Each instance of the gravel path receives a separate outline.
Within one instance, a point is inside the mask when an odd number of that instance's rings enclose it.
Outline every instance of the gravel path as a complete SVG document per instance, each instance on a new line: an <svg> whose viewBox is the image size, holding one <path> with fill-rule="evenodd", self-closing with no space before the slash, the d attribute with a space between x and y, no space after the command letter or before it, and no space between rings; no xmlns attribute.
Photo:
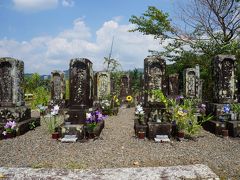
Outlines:
<svg viewBox="0 0 240 180"><path fill-rule="evenodd" d="M108 117L105 122L105 126L99 139L95 141L91 140L85 143L62 143L58 141L52 140L50 136L47 132L45 126L37 127L34 131L30 131L23 135L13 139L9 139L0 141L0 166L9 167L29 167L38 168L36 167L51 168L87 169L104 168L137 167L171 166L178 165L205 164L209 166L215 173L221 177L232 177L236 179L240 179L240 138L231 138L225 139L218 137L203 130L200 135L197 141L189 141L179 142L174 140L168 144L157 143L147 140L139 140L134 137L133 123L134 117L134 108L122 108L117 116Z"/></svg>

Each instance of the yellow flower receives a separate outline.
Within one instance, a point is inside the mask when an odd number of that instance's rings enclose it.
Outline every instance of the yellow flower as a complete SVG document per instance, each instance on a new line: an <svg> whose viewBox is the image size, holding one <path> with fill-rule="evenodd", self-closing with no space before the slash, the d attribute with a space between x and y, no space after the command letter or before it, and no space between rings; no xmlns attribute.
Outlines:
<svg viewBox="0 0 240 180"><path fill-rule="evenodd" d="M117 103L120 101L117 99L114 101Z"/></svg>
<svg viewBox="0 0 240 180"><path fill-rule="evenodd" d="M116 94L115 96L114 94L113 99L116 100L117 98Z"/></svg>
<svg viewBox="0 0 240 180"><path fill-rule="evenodd" d="M187 115L188 114L182 111L178 111L178 115L183 116Z"/></svg>
<svg viewBox="0 0 240 180"><path fill-rule="evenodd" d="M127 96L126 99L126 101L131 102L133 100L132 96Z"/></svg>

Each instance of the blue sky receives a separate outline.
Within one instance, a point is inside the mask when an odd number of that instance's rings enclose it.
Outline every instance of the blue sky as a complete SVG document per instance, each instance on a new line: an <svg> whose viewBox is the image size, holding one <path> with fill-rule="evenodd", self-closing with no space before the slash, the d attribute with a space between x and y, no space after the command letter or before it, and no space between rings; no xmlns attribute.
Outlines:
<svg viewBox="0 0 240 180"><path fill-rule="evenodd" d="M124 70L143 67L143 60L149 54L148 49L162 50L162 44L155 40L150 36L145 36L138 32L134 33L127 32L134 26L129 23L130 15L140 15L151 5L155 6L164 11L170 14L171 19L177 20L176 10L178 6L179 0L122 0L120 1L106 0L15 0L0 0L0 20L1 24L0 35L0 57L8 56L24 60L26 73L37 72L41 74L49 74L53 70L64 70L68 69L70 59L76 57L84 57L89 59L93 62L95 70L104 70L103 57L108 55L110 48L112 37L115 38L113 50L113 57L119 60Z"/></svg>

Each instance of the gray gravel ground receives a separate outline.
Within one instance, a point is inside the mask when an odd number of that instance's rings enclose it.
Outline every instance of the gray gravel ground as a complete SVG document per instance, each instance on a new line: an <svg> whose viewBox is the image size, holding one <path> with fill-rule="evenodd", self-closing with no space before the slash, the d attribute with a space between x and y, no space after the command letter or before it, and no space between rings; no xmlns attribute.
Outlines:
<svg viewBox="0 0 240 180"><path fill-rule="evenodd" d="M174 140L170 143L162 144L147 140L139 140L134 137L133 123L134 119L134 108L122 108L117 116L108 117L105 122L105 126L99 139L94 141L90 140L85 143L62 143L58 141L52 140L50 135L48 134L44 125L37 127L34 131L30 131L23 135L15 138L0 141L0 166L9 167L58 168L81 169L110 168L133 167L145 167L168 166L180 165L203 164L208 165L219 177L226 178L240 179L240 138L231 138L225 139L218 137L203 130L196 141L189 141L179 142Z"/></svg>

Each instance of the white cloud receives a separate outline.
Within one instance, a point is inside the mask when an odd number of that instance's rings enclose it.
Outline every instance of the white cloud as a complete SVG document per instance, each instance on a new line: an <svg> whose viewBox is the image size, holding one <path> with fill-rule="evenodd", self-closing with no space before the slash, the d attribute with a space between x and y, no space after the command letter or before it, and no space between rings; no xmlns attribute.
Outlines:
<svg viewBox="0 0 240 180"><path fill-rule="evenodd" d="M62 0L62 5L65 7L73 7L74 5L74 1L72 0Z"/></svg>
<svg viewBox="0 0 240 180"><path fill-rule="evenodd" d="M50 9L56 8L58 4L58 0L13 0L14 8L20 11L29 12L33 12L45 10Z"/></svg>
<svg viewBox="0 0 240 180"><path fill-rule="evenodd" d="M24 60L25 64L25 72L37 72L41 74L50 74L51 71L56 69L65 70L69 68L69 63L71 58L79 57L83 57L87 58L93 62L93 66L95 70L103 70L103 60L109 53L113 35L114 37L114 41L112 57L119 60L124 70L143 67L143 61L146 56L149 55L148 51L149 49L156 50L161 50L162 46L151 36L144 36L140 33L137 32L131 33L127 31L133 28L132 24L123 25L114 20L106 21L96 33L96 42L91 40L92 35L89 28L86 25L83 19L76 19L73 23L73 27L62 32L61 32L55 37L46 36L42 37L36 37L28 41L21 42L9 39L4 39L0 40L0 57L8 56Z"/></svg>
<svg viewBox="0 0 240 180"><path fill-rule="evenodd" d="M75 3L74 0L12 0L14 7L16 10L24 12L36 12L51 9L57 8L60 3L61 3L63 7L73 7Z"/></svg>

